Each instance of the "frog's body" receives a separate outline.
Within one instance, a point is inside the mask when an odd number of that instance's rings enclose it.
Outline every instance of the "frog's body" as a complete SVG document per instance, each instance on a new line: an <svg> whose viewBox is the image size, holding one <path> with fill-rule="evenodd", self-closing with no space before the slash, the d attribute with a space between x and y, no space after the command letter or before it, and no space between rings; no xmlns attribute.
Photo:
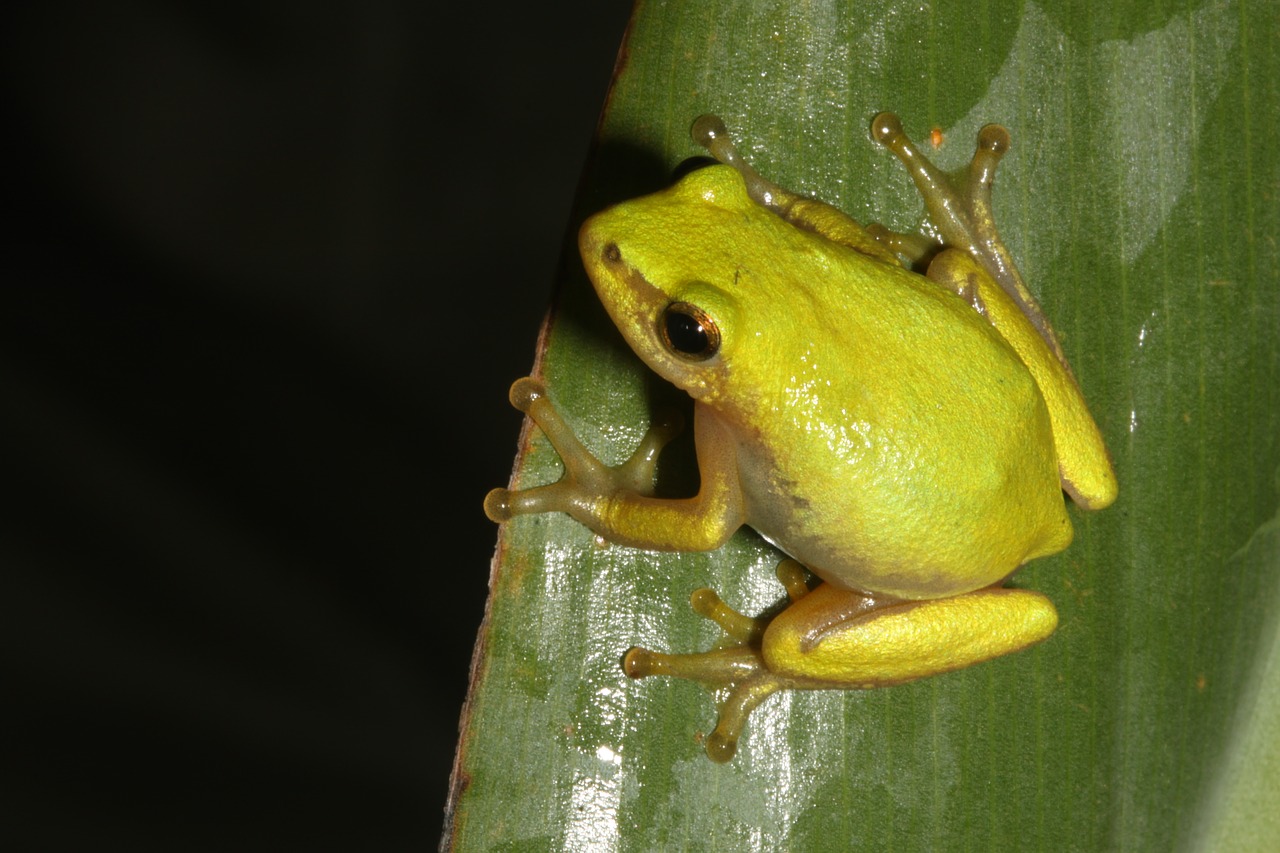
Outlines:
<svg viewBox="0 0 1280 853"><path fill-rule="evenodd" d="M580 252L603 303L631 346L652 368L695 398L695 438L702 481L698 496L685 500L651 498L652 461L670 431L658 430L625 467L606 469L577 444L536 385L524 379L513 388L513 401L542 425L565 460L568 475L559 484L520 492L495 491L485 504L492 517L557 510L568 512L611 541L647 548L700 551L720 546L741 524L749 524L826 582L810 593L788 566L783 575L794 603L772 621L752 620L728 610L710 590L695 594L695 607L742 644L706 654L666 655L633 648L625 664L631 675L672 674L732 687L707 752L727 761L751 708L778 688L875 687L969 665L1044 639L1057 624L1053 605L1039 593L998 586L1020 564L1065 549L1073 536L1061 489L1088 507L1106 506L1116 495L1109 459L1050 328L1009 261L989 222L990 176L1008 141L997 133L980 146L962 214L949 226L968 250L945 249L932 261L928 278L906 270L889 249L904 250L909 238L875 235L834 209L774 187L739 161L719 124L694 129L725 164L699 170L664 192L618 205L587 220L580 234ZM890 120L876 132L914 171L935 216L958 208L929 198L950 191Z"/></svg>
<svg viewBox="0 0 1280 853"><path fill-rule="evenodd" d="M660 373L695 396L695 419L715 419L732 439L746 522L829 583L916 600L964 593L998 582L1026 560L1063 549L1070 539L1047 408L1026 366L986 320L955 294L885 259L869 257L787 222L749 197L741 175L726 165L698 170L669 191L620 205L587 221L580 244L598 288L634 348L654 350L657 313L671 301L710 302L705 294L688 294L685 285L718 290L717 299L734 304L732 320L719 313L720 351L711 364L695 364L657 352L646 353ZM648 307L654 318L631 323L628 291L647 293L639 278L655 289ZM624 274L596 261L610 243L620 251ZM787 257L786 265L755 266L742 260L757 257ZM700 250L692 256L678 234L700 234Z"/></svg>

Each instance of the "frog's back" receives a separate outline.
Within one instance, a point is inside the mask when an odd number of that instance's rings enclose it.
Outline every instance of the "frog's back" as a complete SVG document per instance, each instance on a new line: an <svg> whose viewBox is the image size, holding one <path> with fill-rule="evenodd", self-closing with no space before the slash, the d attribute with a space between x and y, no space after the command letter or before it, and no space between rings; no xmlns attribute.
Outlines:
<svg viewBox="0 0 1280 853"><path fill-rule="evenodd" d="M741 463L750 523L829 582L914 599L956 594L996 583L1031 558L1062 550L1072 537L1060 487L1049 415L1034 380L1013 351L969 305L925 279L899 269L872 268L856 257L848 269L827 270L840 287L803 290L810 297L786 301L792 340L807 341L784 359L758 360L732 379L743 386L744 411L726 415L766 433L764 441L743 442ZM823 271L798 269L796 275L818 275ZM826 257L819 266L841 263Z"/></svg>

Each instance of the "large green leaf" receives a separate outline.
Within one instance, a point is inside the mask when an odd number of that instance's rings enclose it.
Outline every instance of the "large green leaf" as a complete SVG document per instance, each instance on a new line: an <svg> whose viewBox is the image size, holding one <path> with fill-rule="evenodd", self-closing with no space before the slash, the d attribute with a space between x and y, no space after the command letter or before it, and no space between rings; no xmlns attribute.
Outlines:
<svg viewBox="0 0 1280 853"><path fill-rule="evenodd" d="M1233 844L1244 850L1277 833L1280 570L1280 291L1278 19L1273 2L1008 4L676 1L638 4L582 194L579 215L664 185L679 162L698 153L687 134L693 116L721 114L759 170L783 185L836 203L857 218L908 230L919 223L921 205L899 163L867 138L871 115L894 109L917 139L940 127L946 140L934 156L947 169L966 163L978 127L992 121L1007 125L1015 142L996 183L996 220L1057 329L1114 456L1122 490L1116 506L1092 515L1072 510L1078 538L1064 554L1028 565L1017 581L1054 598L1062 626L1043 646L970 669L884 690L779 694L754 713L736 760L722 767L708 761L694 735L714 725L714 697L689 681L625 679L619 658L632 644L687 652L709 647L718 633L688 609L689 591L707 585L750 614L779 602L774 551L747 529L717 553L661 555L604 545L566 516L524 516L502 527L487 620L480 634L451 801L451 843L461 850L821 850L876 849L1161 850ZM571 257L537 367L582 440L610 463L628 456L656 408L678 399L626 350ZM514 483L525 486L556 480L560 464L538 432L526 429ZM664 458L663 478L688 487L689 443Z"/></svg>

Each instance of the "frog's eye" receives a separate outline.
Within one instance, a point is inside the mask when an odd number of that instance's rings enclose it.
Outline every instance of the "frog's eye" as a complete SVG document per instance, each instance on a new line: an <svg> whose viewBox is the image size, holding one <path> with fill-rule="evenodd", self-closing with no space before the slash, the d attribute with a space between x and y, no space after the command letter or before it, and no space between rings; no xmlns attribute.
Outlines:
<svg viewBox="0 0 1280 853"><path fill-rule="evenodd" d="M673 353L682 358L693 361L703 361L715 355L721 346L720 333L715 323L705 311L695 305L685 302L674 302L665 309L658 325L664 345Z"/></svg>

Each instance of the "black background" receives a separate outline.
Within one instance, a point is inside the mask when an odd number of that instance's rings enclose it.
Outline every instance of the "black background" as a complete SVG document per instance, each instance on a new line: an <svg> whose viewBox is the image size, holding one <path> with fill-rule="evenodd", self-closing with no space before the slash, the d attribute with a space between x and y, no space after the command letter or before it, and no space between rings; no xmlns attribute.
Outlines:
<svg viewBox="0 0 1280 853"><path fill-rule="evenodd" d="M485 490L508 479L520 418L505 402L508 382L528 371L575 189L629 10L626 1L460 3L453 11L418 2L50 2L0 11L6 148L4 281L0 288L0 484L0 705L4 710L0 836L41 849L434 849L439 834L458 719L496 531L479 509Z"/></svg>

